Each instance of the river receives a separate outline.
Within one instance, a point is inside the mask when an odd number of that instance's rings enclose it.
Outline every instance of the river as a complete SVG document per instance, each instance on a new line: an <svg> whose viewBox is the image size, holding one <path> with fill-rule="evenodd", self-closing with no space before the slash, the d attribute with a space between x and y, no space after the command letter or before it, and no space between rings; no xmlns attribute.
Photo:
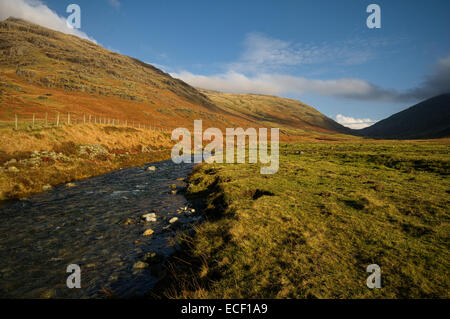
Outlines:
<svg viewBox="0 0 450 319"><path fill-rule="evenodd" d="M105 291L123 298L142 295L147 292L155 285L161 267L150 267L143 269L137 269L132 266L149 253L155 253L165 259L178 248L174 239L176 232L175 225L187 225L201 220L198 213L178 213L177 210L188 205L183 194L171 194L171 185L175 184L179 187L185 186L184 182L178 179L185 178L192 170L193 164L175 164L170 160L139 167L123 169L99 176L77 181L75 187L59 186L48 192L22 200L7 203L0 207L1 214L0 233L0 297L7 298L100 298L105 296ZM71 274L66 272L66 267L71 264L79 265L81 269L81 289L69 289L66 284L67 277ZM157 221L148 223L141 219L141 215L156 212ZM154 230L154 235L146 237L142 233L150 228ZM169 220L174 217L180 218L174 225L169 224ZM146 169L150 166L155 166L157 171L151 172Z"/></svg>

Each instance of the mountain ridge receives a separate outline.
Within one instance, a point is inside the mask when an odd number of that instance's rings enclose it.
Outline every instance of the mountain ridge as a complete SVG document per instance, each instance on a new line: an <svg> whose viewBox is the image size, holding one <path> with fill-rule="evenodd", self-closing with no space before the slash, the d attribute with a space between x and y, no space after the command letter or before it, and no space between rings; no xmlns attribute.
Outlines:
<svg viewBox="0 0 450 319"><path fill-rule="evenodd" d="M199 90L180 80L175 78L151 65L134 58L110 51L90 41L49 29L16 18L0 21L0 75L0 119L10 119L13 113L21 111L32 112L83 112L99 116L107 114L113 118L127 117L130 121L148 121L160 126L165 125L191 127L194 119L204 119L205 125L216 127L223 127L230 125L247 127L264 124L280 125L283 130L291 135L348 134L350 131L313 108L298 101L268 96L258 96L260 110L245 112L240 104L234 106L230 99L224 104L218 104L218 95L210 91ZM293 119L288 119L283 115L277 114L282 106L285 111L285 105L293 105L298 114L290 113ZM245 98L249 103L255 100L255 95L249 95ZM234 99L243 99L237 94ZM255 109L252 105L247 108Z"/></svg>
<svg viewBox="0 0 450 319"><path fill-rule="evenodd" d="M427 99L387 118L378 122L371 126L360 130L355 130L356 134L363 136L375 138L398 139L422 139L441 138L450 136L450 93L447 93Z"/></svg>

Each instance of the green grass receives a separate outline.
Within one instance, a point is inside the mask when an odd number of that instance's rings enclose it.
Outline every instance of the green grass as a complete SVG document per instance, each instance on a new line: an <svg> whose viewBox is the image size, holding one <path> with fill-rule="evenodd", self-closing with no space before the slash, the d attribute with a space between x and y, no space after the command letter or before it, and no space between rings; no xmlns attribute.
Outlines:
<svg viewBox="0 0 450 319"><path fill-rule="evenodd" d="M450 285L449 226L450 160L448 144L386 142L386 144L322 144L282 145L280 151L280 170L276 175L262 176L257 165L243 164L222 164L202 165L191 175L188 195L192 198L202 198L206 201L208 221L200 225L194 235L180 239L187 249L182 257L191 265L174 261L171 267L176 277L170 286L164 286L163 293L171 297L236 298L448 298ZM366 285L366 267L371 264L379 264L382 274L382 289L368 289ZM296 154L299 149L303 154Z"/></svg>

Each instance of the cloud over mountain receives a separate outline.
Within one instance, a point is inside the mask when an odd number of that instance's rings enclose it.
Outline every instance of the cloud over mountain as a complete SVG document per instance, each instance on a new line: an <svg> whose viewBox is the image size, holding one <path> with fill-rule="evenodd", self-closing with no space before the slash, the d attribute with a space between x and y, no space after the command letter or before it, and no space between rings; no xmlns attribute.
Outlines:
<svg viewBox="0 0 450 319"><path fill-rule="evenodd" d="M364 119L358 119L351 117L345 116L339 113L336 117L336 122L337 122L342 125L353 129L362 129L368 127L372 125L376 122L368 118Z"/></svg>
<svg viewBox="0 0 450 319"><path fill-rule="evenodd" d="M4 20L10 17L19 18L54 30L73 35L96 42L93 38L91 38L85 33L76 29L73 29L67 25L65 17L60 16L55 12L48 8L44 3L39 0L0 0L0 20Z"/></svg>
<svg viewBox="0 0 450 319"><path fill-rule="evenodd" d="M320 80L275 73L264 73L251 76L232 71L220 74L210 76L198 75L185 71L178 73L171 73L173 77L179 78L188 83L194 86L207 89L235 93L249 93L268 94L275 95L292 93L299 94L306 94L311 93L326 96L330 96L363 101L399 101L407 98L400 93L394 90L382 88L360 79L348 78L344 78L328 80Z"/></svg>
<svg viewBox="0 0 450 319"><path fill-rule="evenodd" d="M235 93L284 94L314 94L361 101L394 102L411 102L450 92L450 56L438 61L430 74L426 77L421 86L404 91L381 87L362 79L354 78L343 78L319 80L268 71L262 68L262 72L249 72L253 75L249 75L234 70L238 64L233 64L233 68L223 73L212 75L199 75L186 71L171 73L173 77L179 78L194 86L207 89ZM282 53L275 50L268 50L273 52L252 57L256 67L259 61L283 61L284 65L300 61L297 55L289 53ZM278 45L274 42L270 47ZM281 48L285 44L279 43Z"/></svg>

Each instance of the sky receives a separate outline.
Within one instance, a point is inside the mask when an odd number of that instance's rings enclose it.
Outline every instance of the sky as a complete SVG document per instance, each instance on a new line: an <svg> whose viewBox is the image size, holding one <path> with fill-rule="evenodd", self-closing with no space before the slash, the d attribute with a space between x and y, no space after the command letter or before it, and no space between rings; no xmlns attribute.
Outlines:
<svg viewBox="0 0 450 319"><path fill-rule="evenodd" d="M287 1L243 0L239 1L167 0L0 0L0 19L15 16L64 32L87 38L109 49L147 62L194 86L226 92L270 94L296 99L310 105L344 125L355 128L362 128L433 96L450 91L450 1L352 0L299 0ZM81 30L69 29L64 20L71 14L66 12L67 6L73 3L81 7ZM366 22L370 14L365 9L372 3L378 4L381 10L381 28L368 29Z"/></svg>

